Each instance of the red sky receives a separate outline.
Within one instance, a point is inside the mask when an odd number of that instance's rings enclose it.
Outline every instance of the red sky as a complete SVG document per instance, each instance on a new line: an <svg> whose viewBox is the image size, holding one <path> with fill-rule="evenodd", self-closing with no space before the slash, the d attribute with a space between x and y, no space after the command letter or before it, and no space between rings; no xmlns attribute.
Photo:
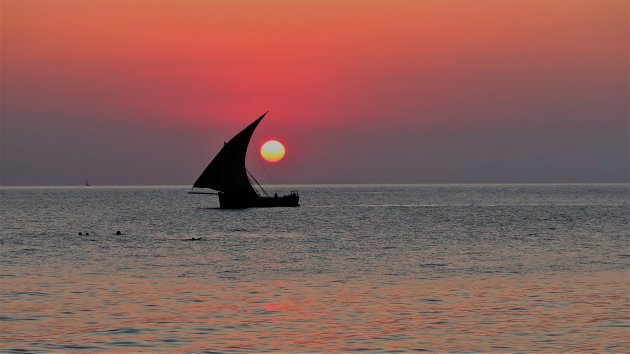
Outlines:
<svg viewBox="0 0 630 354"><path fill-rule="evenodd" d="M284 161L266 167L276 182L628 182L630 170L628 38L628 0L401 1L284 1L1 0L1 184L78 184L87 176L95 184L191 184L225 141L265 111L271 111L254 136L247 166L265 182L269 182L255 153L267 138L276 138L286 144L287 154Z"/></svg>

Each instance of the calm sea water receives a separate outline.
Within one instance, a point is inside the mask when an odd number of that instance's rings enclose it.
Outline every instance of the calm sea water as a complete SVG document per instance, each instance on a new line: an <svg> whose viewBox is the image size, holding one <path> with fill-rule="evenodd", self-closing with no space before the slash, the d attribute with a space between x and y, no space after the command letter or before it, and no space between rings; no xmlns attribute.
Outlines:
<svg viewBox="0 0 630 354"><path fill-rule="evenodd" d="M364 350L371 351L588 351L629 352L630 189L629 185L499 185L433 186L346 185L342 186L277 186L269 191L299 189L302 207L236 210L219 210L217 196L189 195L184 187L0 188L1 245L0 260L0 349L4 351L127 351L206 352L281 351L300 352Z"/></svg>

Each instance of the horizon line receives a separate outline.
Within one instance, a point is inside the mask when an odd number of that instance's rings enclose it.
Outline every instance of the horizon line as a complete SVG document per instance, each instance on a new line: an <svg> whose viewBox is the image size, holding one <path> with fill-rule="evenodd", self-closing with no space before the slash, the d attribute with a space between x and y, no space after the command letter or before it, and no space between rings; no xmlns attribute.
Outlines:
<svg viewBox="0 0 630 354"><path fill-rule="evenodd" d="M423 186L479 186L502 185L507 186L530 185L550 186L557 185L630 185L630 181L625 182L413 182L409 183L395 182L380 183L362 182L357 183L351 182L297 183L285 183L267 184L263 183L262 186L269 187L292 186ZM4 185L0 184L0 189L25 188L83 188L87 189L92 188L127 188L140 187L155 188L159 187L188 188L193 189L192 185L186 184L96 184L87 186L79 184L19 185Z"/></svg>

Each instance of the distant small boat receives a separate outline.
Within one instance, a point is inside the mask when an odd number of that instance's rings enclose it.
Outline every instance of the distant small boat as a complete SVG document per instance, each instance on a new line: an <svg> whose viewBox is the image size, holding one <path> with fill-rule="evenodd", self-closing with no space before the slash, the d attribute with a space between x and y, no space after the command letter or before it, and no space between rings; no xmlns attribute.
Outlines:
<svg viewBox="0 0 630 354"><path fill-rule="evenodd" d="M87 187L91 185L88 183L88 179L86 177L85 182L85 186Z"/></svg>
<svg viewBox="0 0 630 354"><path fill-rule="evenodd" d="M218 191L220 208L280 207L299 207L299 196L296 190L285 196L269 196L254 177L246 168L245 162L248 145L255 129L268 112L266 112L229 141L223 147L195 182L192 188L209 188ZM258 185L264 196L259 193L253 186L250 178ZM192 194L202 194L193 190Z"/></svg>

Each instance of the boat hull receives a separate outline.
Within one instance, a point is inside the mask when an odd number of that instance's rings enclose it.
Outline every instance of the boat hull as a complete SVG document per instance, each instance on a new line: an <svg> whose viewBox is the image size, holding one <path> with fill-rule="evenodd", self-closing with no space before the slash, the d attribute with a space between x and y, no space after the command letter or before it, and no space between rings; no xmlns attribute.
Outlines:
<svg viewBox="0 0 630 354"><path fill-rule="evenodd" d="M222 193L218 193L219 198L220 208L225 209L261 208L264 207L295 207L299 206L299 197L297 193L292 192L291 194L282 196L267 197L263 197L255 195L232 194Z"/></svg>

